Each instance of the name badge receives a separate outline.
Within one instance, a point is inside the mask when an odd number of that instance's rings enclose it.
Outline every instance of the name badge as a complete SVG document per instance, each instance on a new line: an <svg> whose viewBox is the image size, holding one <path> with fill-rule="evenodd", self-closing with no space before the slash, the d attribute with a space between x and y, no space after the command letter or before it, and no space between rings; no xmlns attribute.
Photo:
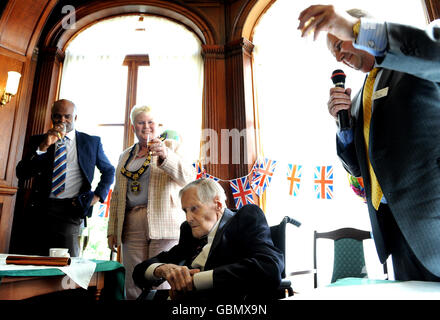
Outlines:
<svg viewBox="0 0 440 320"><path fill-rule="evenodd" d="M379 99L388 95L389 86L385 88L381 89L373 93L372 100L374 100Z"/></svg>

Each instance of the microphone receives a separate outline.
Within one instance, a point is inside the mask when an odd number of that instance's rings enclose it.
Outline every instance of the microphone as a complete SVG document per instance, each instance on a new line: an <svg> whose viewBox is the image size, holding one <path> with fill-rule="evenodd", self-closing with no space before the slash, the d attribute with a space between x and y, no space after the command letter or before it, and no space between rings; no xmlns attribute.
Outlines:
<svg viewBox="0 0 440 320"><path fill-rule="evenodd" d="M342 69L338 69L333 71L331 78L332 82L334 83L335 87L345 88L345 82L346 76ZM338 117L339 127L341 130L350 128L349 116L347 110L340 110L337 114Z"/></svg>

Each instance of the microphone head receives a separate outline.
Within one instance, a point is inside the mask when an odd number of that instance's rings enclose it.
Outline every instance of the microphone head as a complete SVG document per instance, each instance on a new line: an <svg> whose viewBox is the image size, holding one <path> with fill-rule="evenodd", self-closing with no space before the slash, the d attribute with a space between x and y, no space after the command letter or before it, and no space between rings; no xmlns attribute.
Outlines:
<svg viewBox="0 0 440 320"><path fill-rule="evenodd" d="M331 77L332 82L336 85L338 84L342 84L342 87L345 83L346 76L342 69L336 69L338 70L334 70Z"/></svg>

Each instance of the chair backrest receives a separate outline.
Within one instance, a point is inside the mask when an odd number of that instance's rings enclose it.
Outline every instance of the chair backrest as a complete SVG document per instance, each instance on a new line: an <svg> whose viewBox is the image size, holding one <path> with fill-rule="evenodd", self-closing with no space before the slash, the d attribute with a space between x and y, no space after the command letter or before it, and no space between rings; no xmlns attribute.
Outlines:
<svg viewBox="0 0 440 320"><path fill-rule="evenodd" d="M332 278L332 283L341 278L352 277L363 278L367 276L365 264L363 245L363 240L371 239L371 234L367 231L350 228L344 228L328 232L314 232L314 267L315 271L314 276L314 285L317 289L318 270L317 267L317 239L322 238L334 240L334 262Z"/></svg>
<svg viewBox="0 0 440 320"><path fill-rule="evenodd" d="M285 241L286 243L286 223L290 223L298 227L302 224L298 221L290 217L286 216L285 216L280 223L281 224L275 225L270 227L271 236L275 247L279 249L283 254L284 269L282 272L282 278L286 277L285 269L286 269L285 263L286 249Z"/></svg>

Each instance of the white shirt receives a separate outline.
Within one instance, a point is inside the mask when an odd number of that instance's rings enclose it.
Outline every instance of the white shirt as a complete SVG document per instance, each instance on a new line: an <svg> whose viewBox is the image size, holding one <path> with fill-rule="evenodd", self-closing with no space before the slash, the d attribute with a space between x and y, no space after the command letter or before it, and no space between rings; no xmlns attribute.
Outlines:
<svg viewBox="0 0 440 320"><path fill-rule="evenodd" d="M220 222L221 218L220 218L208 234L207 243L199 254L194 260L191 265L193 268L197 268L201 270L201 272L194 274L193 278L194 286L196 290L202 290L209 289L213 287L213 270L203 271L214 239ZM156 268L165 263L154 263L149 266L145 272L145 278L148 280L159 280L153 273Z"/></svg>
<svg viewBox="0 0 440 320"><path fill-rule="evenodd" d="M65 135L65 141L67 157L66 174L65 191L57 197L51 193L49 197L52 198L56 198L60 199L71 198L78 196L80 189L83 184L83 180L84 178L81 171L78 160L76 141L76 132L77 131L73 130ZM38 148L36 152L39 155L44 154L48 151L42 151Z"/></svg>

